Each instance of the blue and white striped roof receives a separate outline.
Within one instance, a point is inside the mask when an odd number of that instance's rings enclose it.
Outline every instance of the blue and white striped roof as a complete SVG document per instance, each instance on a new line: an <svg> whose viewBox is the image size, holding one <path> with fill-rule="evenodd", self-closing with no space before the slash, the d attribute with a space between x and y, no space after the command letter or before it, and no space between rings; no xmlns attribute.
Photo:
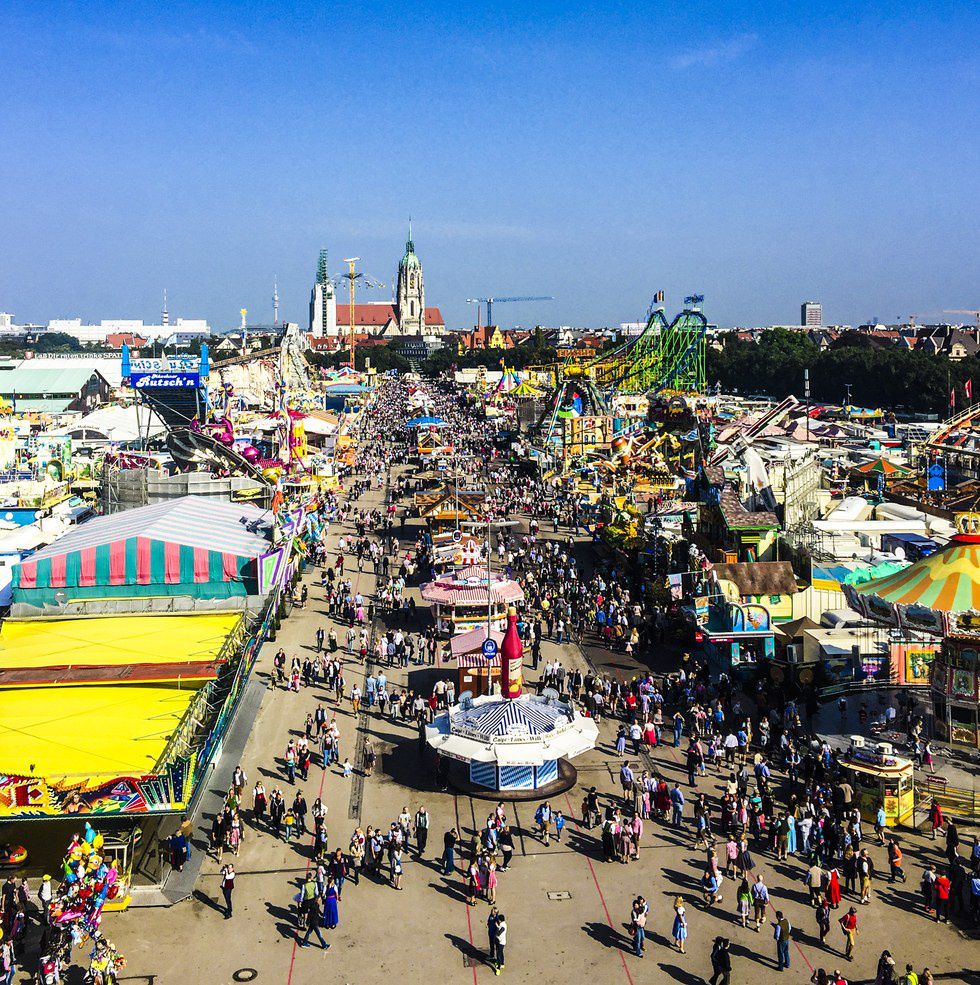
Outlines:
<svg viewBox="0 0 980 985"><path fill-rule="evenodd" d="M467 729L491 737L508 735L513 728L524 729L531 735L539 735L553 731L558 717L564 713L562 706L517 700L502 700L475 707L459 714L454 723Z"/></svg>

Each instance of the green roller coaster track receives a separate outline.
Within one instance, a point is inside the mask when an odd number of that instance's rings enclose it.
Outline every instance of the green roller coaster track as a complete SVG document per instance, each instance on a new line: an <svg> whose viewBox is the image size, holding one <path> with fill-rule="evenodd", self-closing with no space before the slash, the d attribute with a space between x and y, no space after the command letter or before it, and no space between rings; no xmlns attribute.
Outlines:
<svg viewBox="0 0 980 985"><path fill-rule="evenodd" d="M643 331L637 338L611 353L605 354L585 368L599 386L623 393L643 393L670 390L689 392L703 392L705 385L706 319L697 307L687 307L668 324L662 307L653 310Z"/></svg>

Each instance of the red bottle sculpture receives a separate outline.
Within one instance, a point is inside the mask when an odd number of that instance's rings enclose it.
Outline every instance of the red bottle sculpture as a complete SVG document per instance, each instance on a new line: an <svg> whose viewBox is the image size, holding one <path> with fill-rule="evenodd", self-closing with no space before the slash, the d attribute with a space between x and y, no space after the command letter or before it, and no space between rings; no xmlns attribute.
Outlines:
<svg viewBox="0 0 980 985"><path fill-rule="evenodd" d="M517 615L515 607L509 607L508 612L508 624L502 643L500 651L500 662L501 666L500 683L502 697L513 700L521 695L523 687L523 648L517 627Z"/></svg>

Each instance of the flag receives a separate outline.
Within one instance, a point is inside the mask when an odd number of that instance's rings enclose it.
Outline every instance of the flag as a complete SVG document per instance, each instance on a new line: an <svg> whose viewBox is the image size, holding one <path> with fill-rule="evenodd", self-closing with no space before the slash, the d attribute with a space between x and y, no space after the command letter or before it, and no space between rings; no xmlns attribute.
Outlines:
<svg viewBox="0 0 980 985"><path fill-rule="evenodd" d="M972 401L972 378L966 381L964 388L965 394L967 399Z"/></svg>
<svg viewBox="0 0 980 985"><path fill-rule="evenodd" d="M664 290L659 290L655 296L655 303L664 303Z"/></svg>
<svg viewBox="0 0 980 985"><path fill-rule="evenodd" d="M955 400L955 386L950 391L950 404L949 402L950 409L954 409L956 401Z"/></svg>

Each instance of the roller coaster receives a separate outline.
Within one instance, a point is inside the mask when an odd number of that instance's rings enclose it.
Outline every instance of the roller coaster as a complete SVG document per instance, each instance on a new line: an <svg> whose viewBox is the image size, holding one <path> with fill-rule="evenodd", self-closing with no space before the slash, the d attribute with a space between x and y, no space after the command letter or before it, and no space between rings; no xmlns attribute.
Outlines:
<svg viewBox="0 0 980 985"><path fill-rule="evenodd" d="M613 351L601 355L590 363L577 367L581 375L590 376L599 387L621 393L655 393L666 390L701 393L705 385L705 357L707 322L699 306L703 298L694 296L686 299L684 310L668 324L663 308L653 308L641 334ZM565 375L575 375L568 372L574 367L566 367Z"/></svg>
<svg viewBox="0 0 980 985"><path fill-rule="evenodd" d="M563 418L605 414L609 412L610 400L617 394L698 393L704 390L707 321L700 309L704 297L697 295L685 298L685 308L671 322L667 321L663 307L652 308L643 332L628 342L587 362L570 359L563 364L547 367L552 374L554 390L539 423L546 445L556 440L559 423Z"/></svg>

